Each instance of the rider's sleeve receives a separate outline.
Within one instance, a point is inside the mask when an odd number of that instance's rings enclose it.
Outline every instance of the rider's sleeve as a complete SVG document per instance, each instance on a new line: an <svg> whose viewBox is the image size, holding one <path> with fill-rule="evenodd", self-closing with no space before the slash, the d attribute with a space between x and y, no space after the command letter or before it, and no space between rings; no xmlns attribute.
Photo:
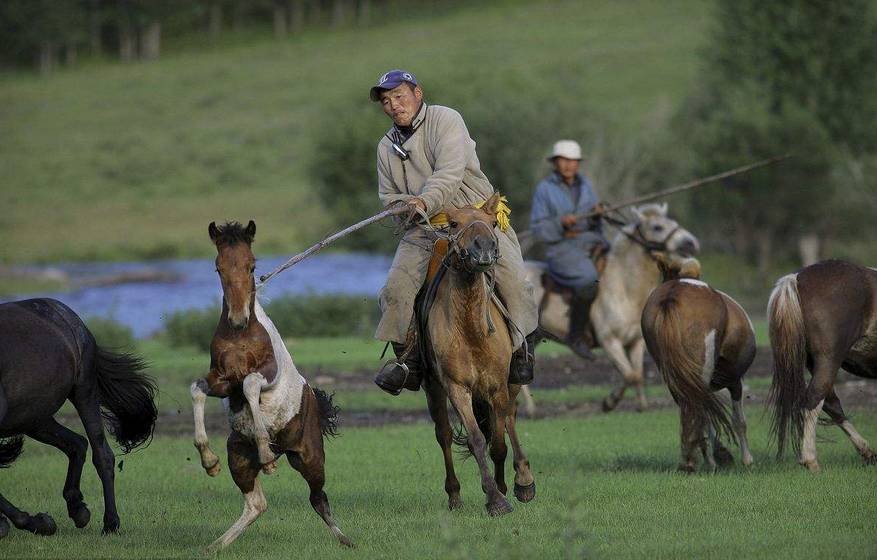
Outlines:
<svg viewBox="0 0 877 560"><path fill-rule="evenodd" d="M377 167L378 189L379 197L384 208L398 201L406 202L414 197L410 194L402 193L393 180L388 159L389 155L379 143L377 150Z"/></svg>
<svg viewBox="0 0 877 560"><path fill-rule="evenodd" d="M561 221L561 216L554 213L550 204L550 194L544 186L544 182L539 184L533 199L531 213L530 227L535 237L540 241L544 243L553 243L563 239L563 227Z"/></svg>
<svg viewBox="0 0 877 560"><path fill-rule="evenodd" d="M426 203L426 213L431 216L439 212L450 202L460 189L466 167L466 149L468 144L472 142L461 115L457 111L446 109L438 114L435 130L435 137L429 140L433 147L433 153L435 160L432 175L427 179L419 196Z"/></svg>

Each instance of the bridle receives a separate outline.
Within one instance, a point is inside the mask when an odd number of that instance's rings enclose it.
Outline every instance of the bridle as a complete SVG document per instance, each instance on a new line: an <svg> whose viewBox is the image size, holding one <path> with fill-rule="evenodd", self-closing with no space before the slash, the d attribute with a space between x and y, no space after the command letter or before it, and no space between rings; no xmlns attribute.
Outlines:
<svg viewBox="0 0 877 560"><path fill-rule="evenodd" d="M670 240L682 227L678 224L664 237L663 241L654 241L646 239L642 229L643 221L637 221L632 233L625 230L625 226L630 225L620 220L606 216L602 216L606 221L615 226L630 240L639 245L646 251L648 255L654 259L655 253L670 252L667 245Z"/></svg>
<svg viewBox="0 0 877 560"><path fill-rule="evenodd" d="M455 233L437 231L438 235L448 240L448 254L444 260L448 260L452 254L458 257L457 266L462 268L471 273L478 272L467 265L470 261L470 255L469 250L461 246L460 242L464 234L471 228L477 224L483 225L490 233L494 243L493 256L492 254L494 264L500 258L499 243L499 239L495 231L495 227L491 227L488 223L483 220L474 220Z"/></svg>

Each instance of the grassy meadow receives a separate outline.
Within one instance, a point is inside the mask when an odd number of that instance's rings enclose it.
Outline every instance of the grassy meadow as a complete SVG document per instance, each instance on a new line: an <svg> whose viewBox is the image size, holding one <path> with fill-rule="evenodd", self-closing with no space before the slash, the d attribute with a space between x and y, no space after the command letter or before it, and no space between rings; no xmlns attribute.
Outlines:
<svg viewBox="0 0 877 560"><path fill-rule="evenodd" d="M537 499L528 505L514 502L515 512L497 520L486 516L474 461L457 462L465 506L456 512L446 512L442 465L429 423L343 430L341 437L327 443L327 490L336 520L358 547L350 551L337 546L308 504L306 486L299 475L283 464L274 476L261 476L270 508L221 558L275 558L279 553L304 558L696 558L873 558L877 528L877 469L863 467L856 452L837 428L819 427L822 474L810 475L789 459L777 464L767 449L765 424L757 408L747 409L756 465L748 469L738 467L716 474L681 475L674 472L678 459L678 422L675 410L524 421L519 430L537 479ZM225 469L215 480L203 473L189 437L157 436L149 448L127 456L116 477L123 531L118 536L100 537L101 501L97 476L87 462L82 487L92 511L92 522L84 531L73 528L60 495L66 463L61 453L28 440L24 456L3 476L5 497L31 510L48 511L60 525L57 536L46 538L14 531L0 544L4 557L77 558L190 558L202 556L202 549L227 529L240 513L242 499ZM877 413L853 410L863 436L877 441ZM224 461L223 433L212 433L212 444Z"/></svg>
<svg viewBox="0 0 877 560"><path fill-rule="evenodd" d="M552 108L534 91L531 99L520 93L536 83L542 92L577 91L586 105L619 130L635 133L654 111L674 105L695 81L698 49L706 30L710 4L697 0L613 2L603 0L553 2L488 2L452 11L425 21L400 21L363 29L308 32L285 41L272 40L267 29L263 37L210 48L176 48L170 43L159 61L147 63L94 63L45 78L16 74L0 75L0 205L0 233L6 241L0 264L82 260L133 260L210 254L204 228L212 220L256 218L259 254L292 252L312 243L330 230L328 217L314 196L308 173L317 134L326 127L368 127L385 118L367 99L367 89L381 72L393 66L415 70L428 94L432 86L447 92L474 81L521 96L521 103L546 111ZM374 189L374 176L362 176L362 189ZM341 108L344 115L357 114L357 119L337 121Z"/></svg>

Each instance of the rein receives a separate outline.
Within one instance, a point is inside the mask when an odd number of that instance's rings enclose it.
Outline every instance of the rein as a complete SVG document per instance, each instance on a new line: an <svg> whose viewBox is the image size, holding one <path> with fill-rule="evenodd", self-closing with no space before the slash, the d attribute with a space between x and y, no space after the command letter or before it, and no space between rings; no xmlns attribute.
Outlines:
<svg viewBox="0 0 877 560"><path fill-rule="evenodd" d="M654 261L656 252L669 252L667 245L669 241L681 227L678 225L669 232L661 242L647 240L641 230L642 222L637 222L632 234L628 232L623 228L630 224L618 219L603 215L603 219L620 230L628 239L641 246Z"/></svg>

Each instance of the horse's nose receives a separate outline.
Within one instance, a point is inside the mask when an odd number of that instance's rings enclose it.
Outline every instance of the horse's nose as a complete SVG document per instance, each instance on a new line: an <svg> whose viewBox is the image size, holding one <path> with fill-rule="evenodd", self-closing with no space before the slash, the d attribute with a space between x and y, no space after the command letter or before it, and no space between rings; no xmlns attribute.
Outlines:
<svg viewBox="0 0 877 560"><path fill-rule="evenodd" d="M681 243L678 248L678 252L686 256L693 256L699 254L699 245L697 241L694 237L690 236L686 236Z"/></svg>
<svg viewBox="0 0 877 560"><path fill-rule="evenodd" d="M495 242L491 239L483 236L479 236L474 240L473 247L473 256L475 256L478 264L483 266L492 264L494 262L495 248Z"/></svg>

